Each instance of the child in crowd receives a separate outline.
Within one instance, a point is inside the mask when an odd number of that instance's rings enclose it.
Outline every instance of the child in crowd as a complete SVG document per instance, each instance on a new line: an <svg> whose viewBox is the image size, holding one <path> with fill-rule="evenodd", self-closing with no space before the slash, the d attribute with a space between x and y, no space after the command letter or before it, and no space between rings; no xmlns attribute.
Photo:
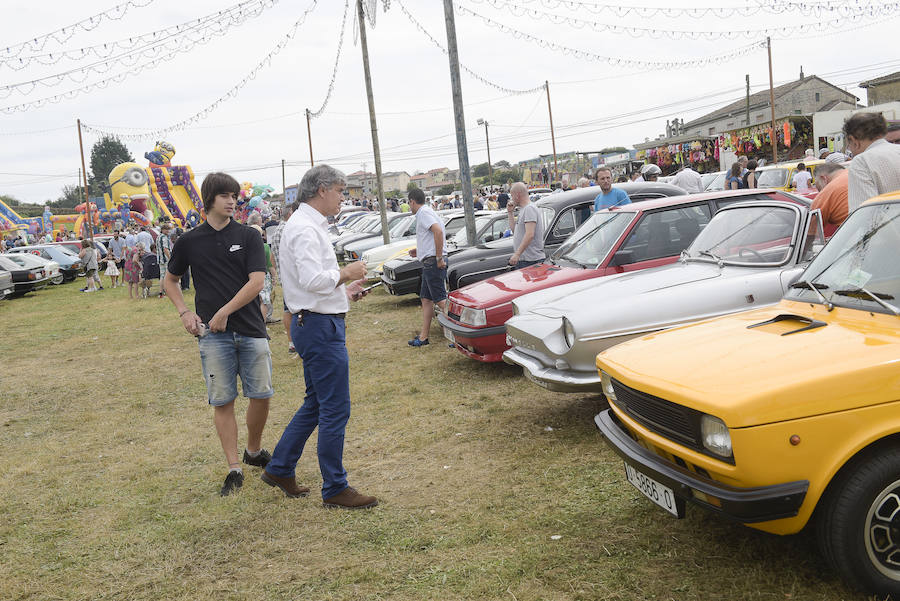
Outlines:
<svg viewBox="0 0 900 601"><path fill-rule="evenodd" d="M119 286L118 280L120 275L120 272L112 252L109 252L105 260L107 266L104 274L110 277L111 288L115 288Z"/></svg>
<svg viewBox="0 0 900 601"><path fill-rule="evenodd" d="M150 249L141 259L142 268L141 275L141 298L148 298L150 295L150 290L154 285L156 280L160 279L160 273L158 259L156 252L156 245L151 243Z"/></svg>

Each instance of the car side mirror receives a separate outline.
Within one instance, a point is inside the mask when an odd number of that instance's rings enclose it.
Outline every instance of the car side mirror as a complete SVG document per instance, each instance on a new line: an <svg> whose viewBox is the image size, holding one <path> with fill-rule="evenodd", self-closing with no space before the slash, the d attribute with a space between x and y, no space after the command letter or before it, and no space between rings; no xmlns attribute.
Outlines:
<svg viewBox="0 0 900 601"><path fill-rule="evenodd" d="M494 240L494 239L493 235L486 235L484 239L484 242L489 242Z"/></svg>
<svg viewBox="0 0 900 601"><path fill-rule="evenodd" d="M621 250L616 252L613 257L609 264L610 267L616 267L633 263L634 261L634 251L630 250Z"/></svg>

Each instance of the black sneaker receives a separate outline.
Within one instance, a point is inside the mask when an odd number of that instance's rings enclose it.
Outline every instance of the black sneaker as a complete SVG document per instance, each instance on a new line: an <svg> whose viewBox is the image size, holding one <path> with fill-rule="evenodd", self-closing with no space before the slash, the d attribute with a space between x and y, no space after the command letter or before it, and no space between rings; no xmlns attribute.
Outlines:
<svg viewBox="0 0 900 601"><path fill-rule="evenodd" d="M247 450L245 449L243 456L243 462L248 465L265 468L271 459L271 455L266 449L261 449L259 453L256 457L251 456Z"/></svg>
<svg viewBox="0 0 900 601"><path fill-rule="evenodd" d="M235 492L242 487L244 478L243 473L239 471L230 471L225 480L220 492L220 496L227 496Z"/></svg>

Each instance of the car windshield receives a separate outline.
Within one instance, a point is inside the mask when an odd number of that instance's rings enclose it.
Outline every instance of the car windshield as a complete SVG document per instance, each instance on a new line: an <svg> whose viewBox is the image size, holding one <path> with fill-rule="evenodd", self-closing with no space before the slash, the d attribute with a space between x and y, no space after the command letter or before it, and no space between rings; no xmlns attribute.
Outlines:
<svg viewBox="0 0 900 601"><path fill-rule="evenodd" d="M553 255L553 262L569 261L587 268L595 268L602 263L633 219L637 213L628 211L620 211L608 212L604 211L595 214L578 228Z"/></svg>
<svg viewBox="0 0 900 601"><path fill-rule="evenodd" d="M6 255L9 260L22 267L29 268L39 266L41 262L34 260L34 256L23 253L14 253L12 254Z"/></svg>
<svg viewBox="0 0 900 601"><path fill-rule="evenodd" d="M460 227L449 239L449 242L458 247L460 247L468 245L467 232L464 227L464 218ZM476 233L479 232L493 221L498 216L490 215L484 215L475 218L475 229Z"/></svg>
<svg viewBox="0 0 900 601"><path fill-rule="evenodd" d="M0 268L9 271L20 271L22 266L10 260L7 255L0 255Z"/></svg>
<svg viewBox="0 0 900 601"><path fill-rule="evenodd" d="M725 172L720 172L718 173L706 174L702 176L702 181L705 191L717 191L724 190L725 186L726 174Z"/></svg>
<svg viewBox="0 0 900 601"><path fill-rule="evenodd" d="M380 215L375 214L370 216L365 224L358 231L362 233L371 233L380 229L381 226Z"/></svg>
<svg viewBox="0 0 900 601"><path fill-rule="evenodd" d="M409 229L415 218L411 215L409 215L395 220L390 229L390 238L398 238L407 234L407 230Z"/></svg>
<svg viewBox="0 0 900 601"><path fill-rule="evenodd" d="M716 214L685 252L688 258L692 259L744 265L761 264L780 264L787 260L793 247L792 243L798 215L795 210L785 207L757 206L748 206L723 210Z"/></svg>
<svg viewBox="0 0 900 601"><path fill-rule="evenodd" d="M789 169L785 168L775 168L771 169L764 169L756 172L757 183L756 188L779 188L788 186L788 177Z"/></svg>
<svg viewBox="0 0 900 601"><path fill-rule="evenodd" d="M455 217L445 221L445 237L451 239L458 232L464 228L465 224L465 217ZM478 227L478 218L476 218L476 232Z"/></svg>
<svg viewBox="0 0 900 601"><path fill-rule="evenodd" d="M55 253L60 253L72 257L78 257L78 253L64 246L60 246L56 247L47 247L48 252L52 255Z"/></svg>
<svg viewBox="0 0 900 601"><path fill-rule="evenodd" d="M785 297L790 299L818 303L822 299L810 288L814 285L828 301L841 306L869 311L893 313L874 299L873 295L883 302L896 307L900 301L900 264L897 260L897 249L900 245L900 203L865 205L853 212L825 247L816 257L801 276L800 281L810 284L805 288L792 288Z"/></svg>

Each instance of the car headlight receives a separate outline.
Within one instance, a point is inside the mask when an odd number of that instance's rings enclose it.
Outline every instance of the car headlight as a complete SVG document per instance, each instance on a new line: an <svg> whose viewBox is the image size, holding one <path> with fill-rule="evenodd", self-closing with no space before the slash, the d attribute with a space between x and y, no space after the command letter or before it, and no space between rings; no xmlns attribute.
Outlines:
<svg viewBox="0 0 900 601"><path fill-rule="evenodd" d="M604 371L601 370L600 374L601 376L601 383L602 391L607 400L613 401L617 401L616 395L614 389L612 385L612 379L610 375Z"/></svg>
<svg viewBox="0 0 900 601"><path fill-rule="evenodd" d="M722 420L716 417L706 414L701 417L701 436L703 445L706 449L715 454L725 458L729 458L733 456L732 445L729 430Z"/></svg>
<svg viewBox="0 0 900 601"><path fill-rule="evenodd" d="M575 332L574 328L572 324L567 318L563 317L563 330L566 343L570 349L574 344L576 339Z"/></svg>
<svg viewBox="0 0 900 601"><path fill-rule="evenodd" d="M486 314L484 309L476 309L464 306L460 314L460 322L468 325L479 326L486 326Z"/></svg>

